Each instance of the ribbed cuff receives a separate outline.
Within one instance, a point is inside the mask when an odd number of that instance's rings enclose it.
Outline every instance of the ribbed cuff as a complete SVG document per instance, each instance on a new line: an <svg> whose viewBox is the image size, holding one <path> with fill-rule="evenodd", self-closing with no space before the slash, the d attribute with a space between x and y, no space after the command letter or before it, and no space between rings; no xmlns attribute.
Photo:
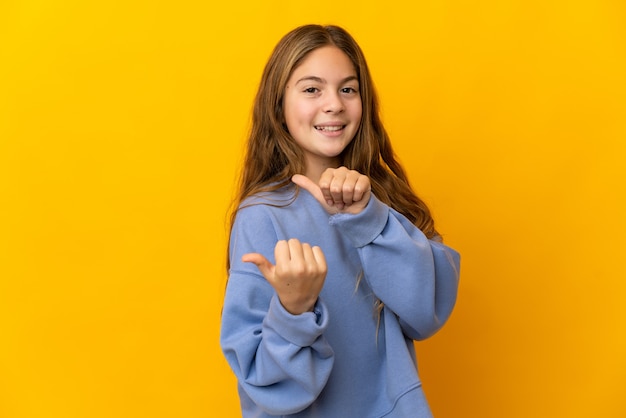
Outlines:
<svg viewBox="0 0 626 418"><path fill-rule="evenodd" d="M326 307L320 299L317 301L313 312L306 312L298 315L294 315L288 312L281 304L278 297L274 295L270 303L270 307L263 324L271 328L287 341L301 347L307 347L312 345L320 335L324 332L328 325L328 316Z"/></svg>
<svg viewBox="0 0 626 418"><path fill-rule="evenodd" d="M364 210L358 214L352 214L342 213L330 216L329 223L332 226L339 227L344 234L348 236L352 243L356 248L360 248L372 242L383 230L387 222L389 213L389 207L380 201L372 194L368 203Z"/></svg>

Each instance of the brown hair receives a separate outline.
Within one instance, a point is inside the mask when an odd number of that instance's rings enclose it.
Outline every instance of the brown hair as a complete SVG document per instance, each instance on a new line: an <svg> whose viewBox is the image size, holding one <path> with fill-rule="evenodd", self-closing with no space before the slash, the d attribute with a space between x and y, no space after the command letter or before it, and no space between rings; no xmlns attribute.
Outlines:
<svg viewBox="0 0 626 418"><path fill-rule="evenodd" d="M254 104L251 129L248 140L237 193L233 202L230 221L231 229L240 204L248 197L260 192L277 190L289 184L292 175L305 172L304 154L285 128L283 112L283 97L287 83L292 73L310 52L321 47L331 45L340 49L349 57L355 68L359 82L362 105L361 123L353 139L340 156L341 164L370 178L372 191L377 198L405 216L430 238L440 239L427 206L412 190L404 170L396 159L387 133L380 119L377 96L363 52L349 33L337 26L306 25L297 28L285 35L275 47L264 70Z"/></svg>

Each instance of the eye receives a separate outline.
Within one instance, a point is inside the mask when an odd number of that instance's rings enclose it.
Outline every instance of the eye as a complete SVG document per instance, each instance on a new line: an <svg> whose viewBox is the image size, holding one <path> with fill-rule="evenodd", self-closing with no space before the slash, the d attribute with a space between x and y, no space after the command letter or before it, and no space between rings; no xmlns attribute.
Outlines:
<svg viewBox="0 0 626 418"><path fill-rule="evenodd" d="M318 92L319 90L317 88L313 87L309 87L304 90L304 92L310 94L314 94Z"/></svg>
<svg viewBox="0 0 626 418"><path fill-rule="evenodd" d="M341 89L341 92L345 94L350 94L357 93L357 90L355 88L351 87L345 87Z"/></svg>

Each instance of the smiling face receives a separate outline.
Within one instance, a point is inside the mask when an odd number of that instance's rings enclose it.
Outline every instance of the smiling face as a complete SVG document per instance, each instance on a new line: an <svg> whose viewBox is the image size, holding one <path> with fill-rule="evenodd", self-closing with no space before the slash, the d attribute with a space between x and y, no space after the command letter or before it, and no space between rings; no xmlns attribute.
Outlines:
<svg viewBox="0 0 626 418"><path fill-rule="evenodd" d="M362 112L362 106L357 75L354 67L348 56L336 46L324 46L309 53L299 66L293 71L286 87L283 102L284 116L288 131L305 153L306 175L316 181L326 168L338 166L340 154L353 139L360 125Z"/></svg>

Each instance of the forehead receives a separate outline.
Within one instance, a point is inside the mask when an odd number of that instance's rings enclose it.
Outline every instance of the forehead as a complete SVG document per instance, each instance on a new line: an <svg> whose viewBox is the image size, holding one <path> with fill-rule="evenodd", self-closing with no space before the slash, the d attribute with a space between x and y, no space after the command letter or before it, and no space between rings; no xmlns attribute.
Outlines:
<svg viewBox="0 0 626 418"><path fill-rule="evenodd" d="M356 76L356 70L351 60L345 52L335 46L325 46L316 49L307 54L300 64L292 71L291 81L297 81L300 77L313 76L331 79L336 77L342 79L351 76Z"/></svg>

